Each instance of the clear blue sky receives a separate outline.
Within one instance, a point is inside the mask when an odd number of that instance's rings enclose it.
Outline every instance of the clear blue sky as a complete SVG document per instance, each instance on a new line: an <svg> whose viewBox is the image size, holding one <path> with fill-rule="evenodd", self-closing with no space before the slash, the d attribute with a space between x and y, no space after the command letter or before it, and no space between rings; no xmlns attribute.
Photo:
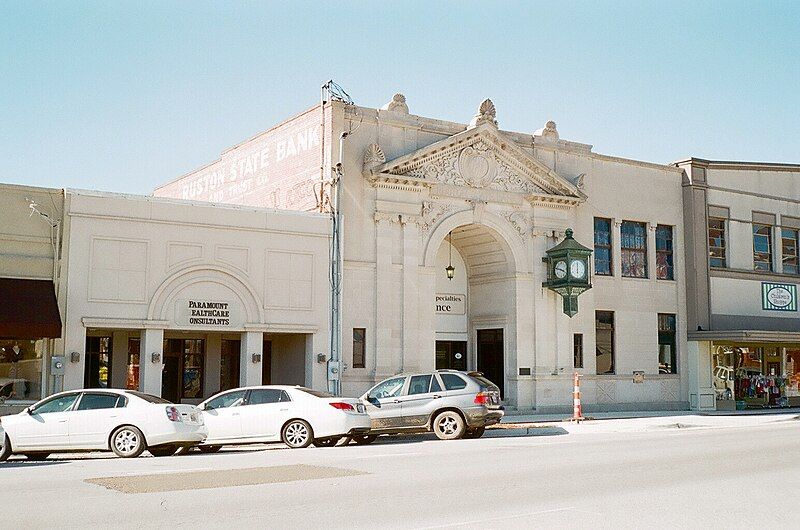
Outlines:
<svg viewBox="0 0 800 530"><path fill-rule="evenodd" d="M348 91L358 105L379 107L398 91L405 93L412 113L465 123L483 98L492 97L503 129L532 132L554 118L562 138L593 144L596 152L664 163L687 156L800 163L800 2L465 2L168 2L0 1L0 182L149 193L154 186L215 159L222 150L318 102L320 84L332 77Z"/></svg>

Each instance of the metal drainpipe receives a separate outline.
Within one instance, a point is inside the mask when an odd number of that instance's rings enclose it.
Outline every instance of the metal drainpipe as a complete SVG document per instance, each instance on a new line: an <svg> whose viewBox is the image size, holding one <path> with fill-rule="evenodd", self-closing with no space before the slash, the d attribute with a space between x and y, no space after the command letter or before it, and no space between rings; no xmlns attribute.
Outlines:
<svg viewBox="0 0 800 530"><path fill-rule="evenodd" d="M343 265L341 248L342 230L341 200L343 180L343 144L349 133L343 132L340 137L339 148L339 160L335 167L336 176L334 182L333 190L335 194L333 218L333 239L332 244L333 248L331 264L332 269L331 302L331 360L334 366L338 371L338 376L332 380L330 385L333 395L341 395L342 358L341 354L342 342L342 318L341 311L342 269Z"/></svg>

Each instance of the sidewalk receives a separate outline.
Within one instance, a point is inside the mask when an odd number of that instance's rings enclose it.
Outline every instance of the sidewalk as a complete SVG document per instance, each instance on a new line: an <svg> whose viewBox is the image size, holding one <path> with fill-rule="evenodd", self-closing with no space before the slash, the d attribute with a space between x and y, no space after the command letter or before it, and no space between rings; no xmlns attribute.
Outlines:
<svg viewBox="0 0 800 530"><path fill-rule="evenodd" d="M513 435L510 431L519 432L524 429L528 435L580 434L601 433L642 432L660 431L666 429L706 429L751 427L764 425L794 423L800 424L800 408L729 412L653 411L590 413L585 414L586 419L579 423L570 422L570 414L512 414L505 416L500 424L490 427L489 436Z"/></svg>

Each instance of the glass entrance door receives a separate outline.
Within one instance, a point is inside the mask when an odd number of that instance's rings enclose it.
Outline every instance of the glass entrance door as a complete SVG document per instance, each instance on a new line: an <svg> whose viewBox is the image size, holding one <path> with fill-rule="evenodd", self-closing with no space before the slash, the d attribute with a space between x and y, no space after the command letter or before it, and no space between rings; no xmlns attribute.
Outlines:
<svg viewBox="0 0 800 530"><path fill-rule="evenodd" d="M238 340L228 340L222 339L220 375L220 390L223 391L239 387L240 371L240 345L242 343Z"/></svg>
<svg viewBox="0 0 800 530"><path fill-rule="evenodd" d="M477 370L483 373L485 377L491 381L499 387L502 398L504 395L504 360L503 329L486 329L477 331Z"/></svg>
<svg viewBox="0 0 800 530"><path fill-rule="evenodd" d="M111 366L112 344L111 337L107 336L105 337L86 337L86 344L84 384L84 388L108 388L111 380L110 373Z"/></svg>
<svg viewBox="0 0 800 530"><path fill-rule="evenodd" d="M444 369L467 370L466 353L467 345L466 341L436 341L436 369Z"/></svg>
<svg viewBox="0 0 800 530"><path fill-rule="evenodd" d="M182 399L202 399L203 395L204 347L204 339L165 339L163 348L162 397L175 403L180 403Z"/></svg>

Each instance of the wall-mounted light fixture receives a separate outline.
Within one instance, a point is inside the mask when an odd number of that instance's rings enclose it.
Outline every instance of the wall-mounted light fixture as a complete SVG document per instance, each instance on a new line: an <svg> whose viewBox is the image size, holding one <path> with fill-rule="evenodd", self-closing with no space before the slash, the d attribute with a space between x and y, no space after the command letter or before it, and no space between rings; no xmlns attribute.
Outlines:
<svg viewBox="0 0 800 530"><path fill-rule="evenodd" d="M80 362L80 353L76 351L74 351L70 353L70 360L72 363L76 363Z"/></svg>
<svg viewBox="0 0 800 530"><path fill-rule="evenodd" d="M449 264L445 269L448 280L452 280L454 277L455 268L452 265L452 232L451 230L448 237L449 245Z"/></svg>
<svg viewBox="0 0 800 530"><path fill-rule="evenodd" d="M252 363L256 364L261 362L262 356L262 355L258 353L254 353L251 355Z"/></svg>
<svg viewBox="0 0 800 530"><path fill-rule="evenodd" d="M326 361L326 355L323 353L318 353L317 356L317 362L320 363L325 363Z"/></svg>
<svg viewBox="0 0 800 530"><path fill-rule="evenodd" d="M157 364L161 362L161 353L157 352L152 352L151 355L151 362L155 364Z"/></svg>

